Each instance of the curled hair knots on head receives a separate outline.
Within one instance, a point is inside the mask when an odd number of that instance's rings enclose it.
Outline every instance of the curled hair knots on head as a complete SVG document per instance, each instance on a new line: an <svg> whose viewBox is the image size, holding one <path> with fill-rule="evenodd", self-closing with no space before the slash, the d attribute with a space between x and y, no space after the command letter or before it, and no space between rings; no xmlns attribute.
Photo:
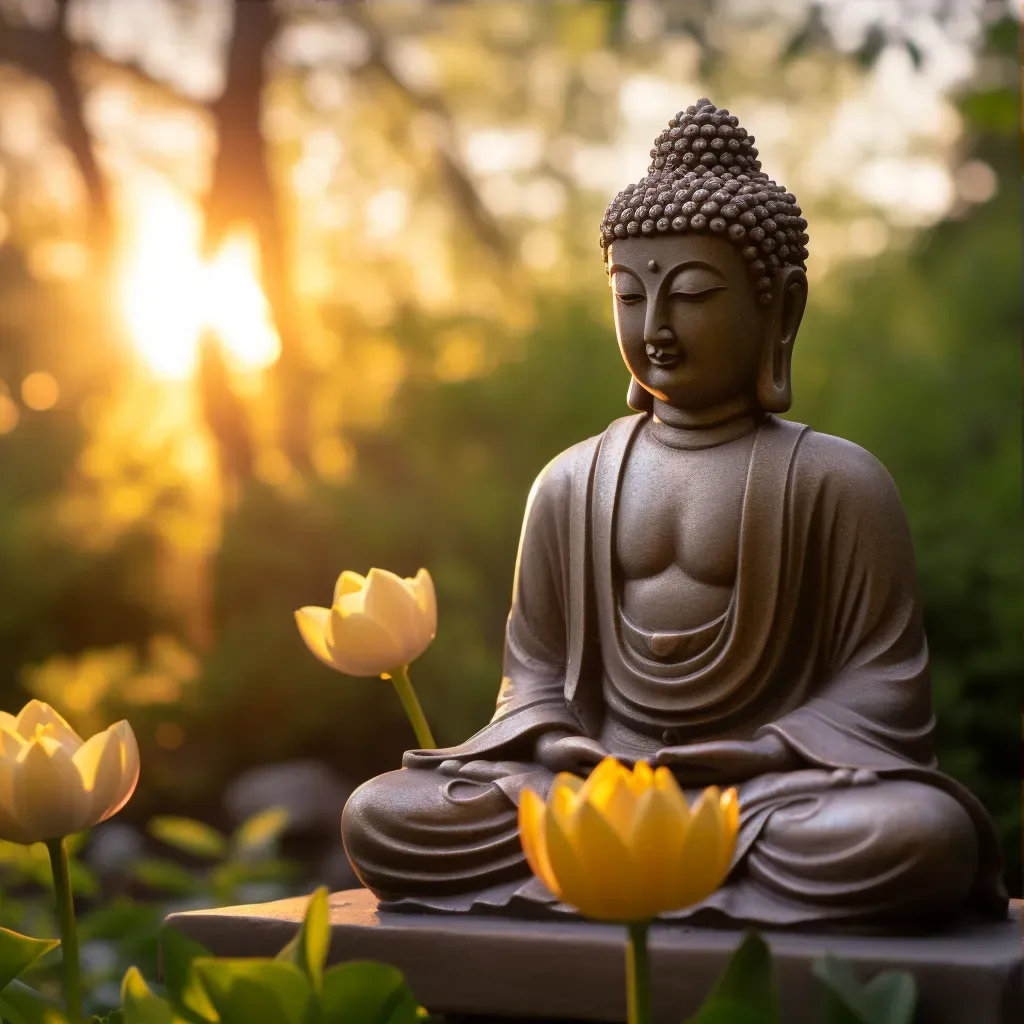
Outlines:
<svg viewBox="0 0 1024 1024"><path fill-rule="evenodd" d="M804 268L808 253L807 223L793 195L762 172L754 139L727 110L718 108L704 97L677 114L655 140L647 175L640 182L626 187L610 204L602 220L600 242L607 265L609 247L616 239L680 231L721 235L741 250L762 305L771 305L773 272L784 265Z"/></svg>

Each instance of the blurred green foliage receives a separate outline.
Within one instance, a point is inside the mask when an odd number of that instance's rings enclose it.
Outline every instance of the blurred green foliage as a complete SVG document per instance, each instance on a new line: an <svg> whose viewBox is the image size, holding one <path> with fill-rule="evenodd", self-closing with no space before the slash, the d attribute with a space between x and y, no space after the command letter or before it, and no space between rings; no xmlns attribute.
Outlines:
<svg viewBox="0 0 1024 1024"><path fill-rule="evenodd" d="M132 858L125 871L102 871L90 865L88 832L69 837L68 846L72 886L77 906L83 982L88 1012L105 1013L120 1005L120 981L130 967L138 968L148 979L157 977L161 925L172 911L282 898L310 890L301 865L281 854L281 839L289 818L283 808L270 808L247 819L229 836L193 818L156 816L146 824L153 852ZM61 970L60 950L52 950L59 932L53 911L52 874L44 844L28 847L0 841L0 941L7 930L47 938L49 942L19 972L20 979L53 1000L59 998Z"/></svg>

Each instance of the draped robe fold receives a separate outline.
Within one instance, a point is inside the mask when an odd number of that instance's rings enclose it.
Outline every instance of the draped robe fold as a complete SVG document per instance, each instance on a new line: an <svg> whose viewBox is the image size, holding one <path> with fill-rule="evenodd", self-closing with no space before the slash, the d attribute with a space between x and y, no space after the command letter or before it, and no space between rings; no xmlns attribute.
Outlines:
<svg viewBox="0 0 1024 1024"><path fill-rule="evenodd" d="M977 840L977 867L966 902L977 911L998 916L1006 911L998 847L990 818L971 792L935 768L927 647L917 595L911 539L895 486L879 462L856 445L768 416L755 435L743 504L735 590L719 630L708 649L661 671L645 671L630 663L617 616L614 541L616 499L630 445L648 417L642 414L617 420L601 435L574 446L545 467L531 491L521 536L500 691L491 723L456 748L407 751L402 770L368 783L379 799L385 788L428 771L441 787L459 786L459 773L489 781L465 784L466 820L457 843L509 867L500 882L472 889L473 867L461 889L416 893L417 870L403 868L404 858L421 840L430 846L430 822L399 823L380 862L361 864L361 831L369 828L354 800L345 840L358 872L392 879L372 886L402 907L468 911L553 902L524 866L508 819L473 833L473 784L499 790L512 813L523 787L545 792L552 774L530 762L536 737L555 728L604 739L612 711L656 750L670 734L675 744L724 738L751 739L771 730L804 762L800 770L763 776L740 785L741 824L731 880L697 912L721 913L733 919L789 925L843 917L827 900L790 901L766 894L742 867L774 813L820 790L825 771L875 772L880 801L889 782L917 783L950 797L967 813Z"/></svg>

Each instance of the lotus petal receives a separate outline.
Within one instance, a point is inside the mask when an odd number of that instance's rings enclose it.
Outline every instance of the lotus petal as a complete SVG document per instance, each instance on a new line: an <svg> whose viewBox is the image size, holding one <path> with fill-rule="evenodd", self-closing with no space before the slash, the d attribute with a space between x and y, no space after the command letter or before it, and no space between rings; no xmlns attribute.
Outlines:
<svg viewBox="0 0 1024 1024"><path fill-rule="evenodd" d="M319 659L329 666L335 667L327 645L327 632L329 623L330 609L308 606L295 611L295 620L302 638L311 652Z"/></svg>
<svg viewBox="0 0 1024 1024"><path fill-rule="evenodd" d="M432 639L436 635L437 625L437 608L435 587L430 573L422 567L413 579L404 581L412 591L421 614L425 632Z"/></svg>
<svg viewBox="0 0 1024 1024"><path fill-rule="evenodd" d="M78 749L82 744L82 740L61 715L46 703L33 699L23 707L16 720L16 731L26 740L31 739L41 727L44 731L50 726L50 735L71 752Z"/></svg>
<svg viewBox="0 0 1024 1024"><path fill-rule="evenodd" d="M47 735L30 741L19 756L14 769L12 784L12 815L33 842L64 837L80 830L89 824L90 798L83 786L82 779L70 753L60 742Z"/></svg>
<svg viewBox="0 0 1024 1024"><path fill-rule="evenodd" d="M678 907L691 906L707 898L724 881L723 856L723 846L725 841L719 791L714 787L710 787L700 797L693 811L683 846L681 861L683 869L676 878L675 903Z"/></svg>
<svg viewBox="0 0 1024 1024"><path fill-rule="evenodd" d="M398 649L404 654L400 662L393 663L391 667L410 662L421 653L429 641L425 636L423 617L414 595L402 578L386 570L374 568L368 573L365 595L364 614L389 633Z"/></svg>
<svg viewBox="0 0 1024 1024"><path fill-rule="evenodd" d="M589 913L586 908L592 905L591 888L584 866L580 861L574 846L554 814L547 813L544 818L545 838L545 846L553 874L560 891L560 897L563 901L580 909L585 914Z"/></svg>
<svg viewBox="0 0 1024 1024"><path fill-rule="evenodd" d="M332 664L341 671L354 676L378 676L395 668L404 663L404 652L391 633L369 616L362 613L345 614L337 608L332 608L326 642Z"/></svg>
<svg viewBox="0 0 1024 1024"><path fill-rule="evenodd" d="M535 792L527 790L522 793L519 808L519 828L524 852L530 868L556 897L561 898L561 891L547 852L545 826L546 805L542 798Z"/></svg>
<svg viewBox="0 0 1024 1024"><path fill-rule="evenodd" d="M90 825L105 820L122 807L134 790L138 775L138 753L134 734L126 722L120 722L88 740L73 757L82 778L84 788L90 797Z"/></svg>
<svg viewBox="0 0 1024 1024"><path fill-rule="evenodd" d="M651 891L653 904L662 912L674 908L674 880L678 872L683 869L682 850L688 827L688 812L685 819L679 813L678 805L664 788L651 787L640 799L629 844L634 861L638 865Z"/></svg>
<svg viewBox="0 0 1024 1024"><path fill-rule="evenodd" d="M577 815L577 827L573 841L578 860L583 865L590 892L590 909L580 907L590 916L613 921L636 921L653 916L659 908L650 909L651 902L646 889L646 881L638 870L630 851L616 829L592 803L581 803Z"/></svg>
<svg viewBox="0 0 1024 1024"><path fill-rule="evenodd" d="M15 817L13 811L13 779L16 768L15 760L3 758L0 762L0 840L18 843L28 843L34 841L32 837Z"/></svg>
<svg viewBox="0 0 1024 1024"><path fill-rule="evenodd" d="M360 574L350 570L344 570L336 582L332 602L332 606L340 605L344 597L354 594L359 594L366 588L366 578Z"/></svg>

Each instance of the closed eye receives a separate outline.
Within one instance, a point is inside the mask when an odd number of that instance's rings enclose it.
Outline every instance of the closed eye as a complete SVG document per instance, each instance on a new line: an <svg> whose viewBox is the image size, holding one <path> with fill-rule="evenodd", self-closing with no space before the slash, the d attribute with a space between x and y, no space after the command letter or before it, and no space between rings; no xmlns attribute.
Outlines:
<svg viewBox="0 0 1024 1024"><path fill-rule="evenodd" d="M673 297L677 296L689 302L701 302L706 301L719 291L724 290L728 287L723 284L700 289L685 290L681 288L676 288L670 293Z"/></svg>
<svg viewBox="0 0 1024 1024"><path fill-rule="evenodd" d="M616 293L616 296L619 301L627 305L630 305L638 303L644 300L645 296L638 293Z"/></svg>

